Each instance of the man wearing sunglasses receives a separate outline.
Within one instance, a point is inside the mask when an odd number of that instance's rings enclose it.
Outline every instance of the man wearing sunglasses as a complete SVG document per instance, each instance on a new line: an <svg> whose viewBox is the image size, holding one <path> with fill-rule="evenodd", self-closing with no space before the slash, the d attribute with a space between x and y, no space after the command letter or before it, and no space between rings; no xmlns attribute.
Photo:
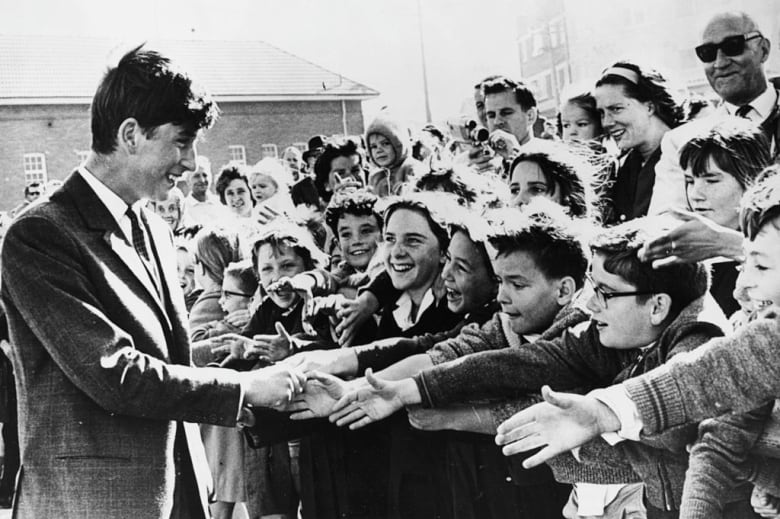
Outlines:
<svg viewBox="0 0 780 519"><path fill-rule="evenodd" d="M770 138L773 154L777 154L778 115L778 93L768 82L764 67L770 52L770 42L763 34L754 20L744 12L728 12L715 15L706 26L702 34L701 42L694 50L698 59L702 62L708 82L723 101L711 116L681 126L667 133L661 144L662 156L656 167L656 179L649 213L657 213L670 208L689 210L685 197L684 178L679 163L679 151L684 144L707 125L712 126L726 116L743 117L760 124Z"/></svg>

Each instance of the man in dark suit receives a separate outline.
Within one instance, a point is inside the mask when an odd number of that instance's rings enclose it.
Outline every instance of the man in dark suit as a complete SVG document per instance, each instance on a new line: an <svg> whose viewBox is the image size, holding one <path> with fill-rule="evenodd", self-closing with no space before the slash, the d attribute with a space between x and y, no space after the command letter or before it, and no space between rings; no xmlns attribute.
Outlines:
<svg viewBox="0 0 780 519"><path fill-rule="evenodd" d="M29 209L10 226L2 250L2 299L7 312L18 391L21 458L14 517L35 518L208 518L201 467L197 429L188 421L234 426L246 405L269 406L285 403L304 381L301 373L279 368L242 373L224 369L191 367L184 299L177 281L175 255L166 223L142 208L145 198L162 200L184 172L195 168L197 134L214 122L218 109L207 95L196 90L187 76L172 69L168 59L139 47L125 55L104 77L92 102L92 154L50 199Z"/></svg>

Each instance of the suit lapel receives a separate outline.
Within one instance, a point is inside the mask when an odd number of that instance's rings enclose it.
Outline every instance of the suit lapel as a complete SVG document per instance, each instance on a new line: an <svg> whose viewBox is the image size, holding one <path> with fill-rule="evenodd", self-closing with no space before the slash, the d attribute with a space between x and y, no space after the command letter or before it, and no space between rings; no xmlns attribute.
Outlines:
<svg viewBox="0 0 780 519"><path fill-rule="evenodd" d="M103 203L78 172L74 172L66 180L60 192L53 194L52 198L59 195L72 197L76 208L80 213L87 227L93 230L102 232L103 240L109 248L128 269L133 278L141 284L153 303L157 308L162 320L170 330L172 326L163 302L151 278L133 246L125 237L121 229L114 218Z"/></svg>

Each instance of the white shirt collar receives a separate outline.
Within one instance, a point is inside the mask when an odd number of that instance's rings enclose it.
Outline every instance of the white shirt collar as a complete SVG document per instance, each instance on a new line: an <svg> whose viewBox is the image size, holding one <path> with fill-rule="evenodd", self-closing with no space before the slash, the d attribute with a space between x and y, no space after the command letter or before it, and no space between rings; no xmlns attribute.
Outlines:
<svg viewBox="0 0 780 519"><path fill-rule="evenodd" d="M98 198L104 205L122 230L128 240L132 243L130 222L126 215L128 204L83 166L79 166L78 172L95 193ZM136 215L140 217L141 208L145 204L145 200L141 199L131 206Z"/></svg>
<svg viewBox="0 0 780 519"><path fill-rule="evenodd" d="M396 323L403 332L418 323L420 317L429 307L435 303L435 298L432 289L429 288L425 293L422 299L418 310L414 319L412 317L412 300L406 291L400 296L396 303L396 307L393 311L392 314Z"/></svg>
<svg viewBox="0 0 780 519"><path fill-rule="evenodd" d="M756 122L762 122L769 116L777 103L778 99L777 90L769 83L763 93L749 103L752 109L747 115L747 118ZM739 106L723 101L727 112L731 115L735 115Z"/></svg>

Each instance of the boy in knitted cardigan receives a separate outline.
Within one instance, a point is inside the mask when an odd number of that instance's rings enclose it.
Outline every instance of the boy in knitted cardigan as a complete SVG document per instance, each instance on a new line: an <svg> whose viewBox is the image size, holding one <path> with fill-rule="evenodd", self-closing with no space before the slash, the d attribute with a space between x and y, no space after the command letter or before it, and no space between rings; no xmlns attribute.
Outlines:
<svg viewBox="0 0 780 519"><path fill-rule="evenodd" d="M546 401L517 414L499 427L498 443L503 445L507 455L544 446L542 450L527 460L523 465L531 467L602 434L615 433L626 439L641 440L669 429L706 418L724 415L727 422L744 413L767 405L780 396L780 348L780 317L776 309L780 299L780 176L766 176L742 198L741 227L746 237L744 242L745 260L738 284L745 289L751 300L772 302L773 308L728 337L712 340L695 352L679 356L666 365L618 385L583 396L554 393L547 388L543 392ZM704 434L701 439L722 453L721 461L745 466L747 477L759 487L777 492L777 483L780 479L778 464L756 457L752 463L742 464L749 442L737 442L727 434L718 436ZM722 507L721 488L712 485L703 495L700 488L686 488L685 517L720 517ZM712 462L693 465L689 477L693 486L702 482L702 471L718 468ZM740 434L757 436L756 428L745 427ZM725 487L734 482L725 480Z"/></svg>
<svg viewBox="0 0 780 519"><path fill-rule="evenodd" d="M635 221L605 231L590 244L594 254L591 270L593 294L587 305L593 314L591 322L552 341L537 341L525 348L500 350L480 353L421 372L415 379L391 383L398 398L406 405L422 403L427 408L484 398L512 398L537 391L544 383L573 390L602 387L659 366L678 353L692 350L713 337L721 336L728 325L722 313L708 296L706 270L699 264L677 265L655 270L637 260L636 252L646 239L646 222ZM649 517L675 517L680 504L687 461L686 445L696 438L696 426L675 429L655 438L652 442L621 445L619 449L646 484ZM579 453L582 459L588 460L590 446Z"/></svg>

